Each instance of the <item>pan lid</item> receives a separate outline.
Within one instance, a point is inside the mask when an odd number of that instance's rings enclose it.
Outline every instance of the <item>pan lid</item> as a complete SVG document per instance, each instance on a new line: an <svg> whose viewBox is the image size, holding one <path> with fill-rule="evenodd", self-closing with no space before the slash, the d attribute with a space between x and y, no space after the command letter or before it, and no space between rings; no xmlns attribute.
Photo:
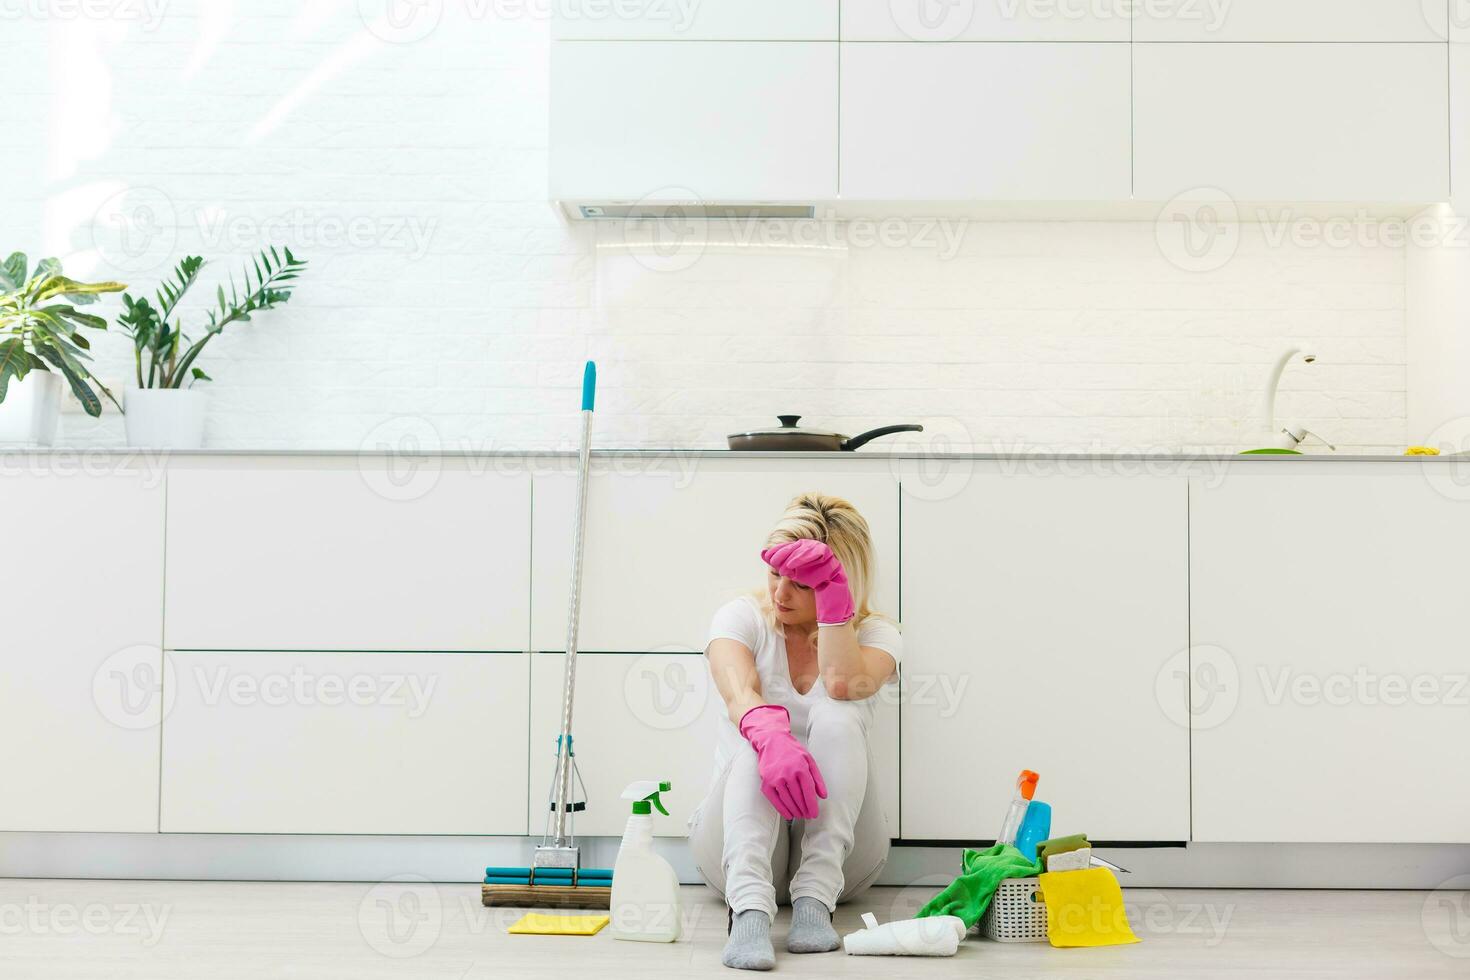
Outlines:
<svg viewBox="0 0 1470 980"><path fill-rule="evenodd" d="M800 415L781 415L777 417L781 426L733 434L732 438L743 437L793 435L806 435L846 440L846 436L841 434L798 426Z"/></svg>

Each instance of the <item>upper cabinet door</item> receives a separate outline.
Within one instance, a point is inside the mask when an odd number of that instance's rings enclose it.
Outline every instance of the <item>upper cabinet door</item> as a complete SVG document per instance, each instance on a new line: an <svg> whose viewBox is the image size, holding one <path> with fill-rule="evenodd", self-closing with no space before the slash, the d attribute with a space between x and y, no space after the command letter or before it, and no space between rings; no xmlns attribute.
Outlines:
<svg viewBox="0 0 1470 980"><path fill-rule="evenodd" d="M372 459L340 466L317 460L309 467L251 465L171 472L168 498L166 644L170 649L524 651L528 635L529 595L525 566L529 556L530 476L471 472L441 459L422 463L439 467L402 480L394 474L392 461Z"/></svg>
<svg viewBox="0 0 1470 980"><path fill-rule="evenodd" d="M1196 2L1139 3L1134 33L1135 41L1199 41L1203 42L1272 41L1445 41L1447 34L1448 8L1445 0L1200 0Z"/></svg>
<svg viewBox="0 0 1470 980"><path fill-rule="evenodd" d="M1128 0L1097 0L1089 3L1029 2L1025 0L866 0L843 0L841 30L844 41L1130 41Z"/></svg>
<svg viewBox="0 0 1470 980"><path fill-rule="evenodd" d="M4 792L0 794L0 831L109 832L150 833L158 830L159 727L166 696L162 652L164 483L162 472L120 464L106 475L81 472L28 473L25 457L0 479L0 496L9 512L0 578L5 614L0 653L0 742L6 749ZM29 461L44 470L43 458Z"/></svg>
<svg viewBox="0 0 1470 980"><path fill-rule="evenodd" d="M844 199L889 200L1099 201L1128 199L1131 190L1129 46L1125 44L967 44L873 43L842 46L841 194Z"/></svg>
<svg viewBox="0 0 1470 980"><path fill-rule="evenodd" d="M897 617L898 485L889 473L842 473L820 464L804 470L766 462L746 472L710 460L688 458L697 469L684 474L668 459L642 473L597 472L590 482L579 649L600 652L703 651L712 614L726 601L765 587L766 567L758 554L793 496L814 489L848 498L868 521L877 552L877 576L871 604L880 611ZM533 649L547 651L564 650L572 546L570 520L574 511L575 479L569 476L538 476L535 484L533 582Z"/></svg>
<svg viewBox="0 0 1470 980"><path fill-rule="evenodd" d="M559 200L815 200L835 198L837 192L838 46L836 42L569 42L555 42L552 53L550 195Z"/></svg>
<svg viewBox="0 0 1470 980"><path fill-rule="evenodd" d="M557 3L553 21L553 37L559 40L836 40L838 36L838 0L622 0L586 0L580 3Z"/></svg>
<svg viewBox="0 0 1470 980"><path fill-rule="evenodd" d="M1238 201L1441 201L1448 197L1447 46L1418 44L1238 44L1144 44L1134 46L1135 197L1163 201L1188 190L1215 189Z"/></svg>

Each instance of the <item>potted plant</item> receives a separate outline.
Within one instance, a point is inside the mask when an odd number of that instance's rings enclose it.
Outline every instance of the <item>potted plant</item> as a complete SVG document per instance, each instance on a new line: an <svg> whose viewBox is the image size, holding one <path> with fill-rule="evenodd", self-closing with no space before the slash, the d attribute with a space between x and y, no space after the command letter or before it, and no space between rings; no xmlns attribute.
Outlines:
<svg viewBox="0 0 1470 980"><path fill-rule="evenodd" d="M202 445L207 400L204 391L193 388L197 382L213 380L195 363L207 343L232 323L250 321L253 314L289 300L298 275L308 263L295 257L287 247L283 258L274 247L262 252L245 268L243 293L230 276L228 294L222 285L216 291L216 305L207 311L202 333L195 339L185 332L176 311L180 302L197 281L206 261L199 256L186 256L155 294L155 302L123 294L125 310L116 323L134 344L136 387L124 391L124 412L127 441L133 447L192 449Z"/></svg>
<svg viewBox="0 0 1470 980"><path fill-rule="evenodd" d="M61 403L63 378L90 417L102 413L101 395L117 404L110 391L93 376L88 366L90 343L82 332L84 328L107 329L105 319L75 309L95 302L100 294L125 290L126 286L118 282L82 283L64 276L59 259L42 258L28 274L28 257L17 251L0 264L0 443L19 443L46 446L54 439Z"/></svg>

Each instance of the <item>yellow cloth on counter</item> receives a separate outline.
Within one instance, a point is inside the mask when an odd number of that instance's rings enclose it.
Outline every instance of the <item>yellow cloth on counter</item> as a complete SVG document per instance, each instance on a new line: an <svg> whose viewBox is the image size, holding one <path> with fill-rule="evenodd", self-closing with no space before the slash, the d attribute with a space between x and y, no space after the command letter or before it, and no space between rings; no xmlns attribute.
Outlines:
<svg viewBox="0 0 1470 980"><path fill-rule="evenodd" d="M609 915L556 915L540 913L528 913L508 928L508 933L527 935L586 936L594 935L611 922Z"/></svg>
<svg viewBox="0 0 1470 980"><path fill-rule="evenodd" d="M1049 943L1055 947L1093 947L1136 943L1140 941L1129 927L1120 886L1112 872L1106 868L1091 868L1082 870L1047 873L1038 876L1046 907Z"/></svg>

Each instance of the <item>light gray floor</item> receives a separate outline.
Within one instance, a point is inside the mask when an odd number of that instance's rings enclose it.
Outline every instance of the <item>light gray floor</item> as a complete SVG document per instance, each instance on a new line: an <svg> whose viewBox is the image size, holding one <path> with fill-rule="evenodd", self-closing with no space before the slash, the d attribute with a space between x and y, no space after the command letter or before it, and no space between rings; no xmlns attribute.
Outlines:
<svg viewBox="0 0 1470 980"><path fill-rule="evenodd" d="M616 942L605 933L593 938L521 937L504 932L520 911L481 908L478 885L434 885L412 878L380 884L0 880L0 978L131 980L380 978L467 980L513 977L622 978L738 977L718 964L725 928L724 907L703 887L684 888L685 938L674 946ZM1177 890L1127 890L1131 921L1145 942L1134 946L1088 950L1055 950L1044 944L1004 945L970 938L952 960L861 958L840 953L794 956L778 951L789 913L777 920L778 972L813 976L1086 978L1262 978L1470 978L1470 894L1421 892ZM882 921L910 915L933 888L879 889L837 913L839 932L860 928L859 913L873 910Z"/></svg>

